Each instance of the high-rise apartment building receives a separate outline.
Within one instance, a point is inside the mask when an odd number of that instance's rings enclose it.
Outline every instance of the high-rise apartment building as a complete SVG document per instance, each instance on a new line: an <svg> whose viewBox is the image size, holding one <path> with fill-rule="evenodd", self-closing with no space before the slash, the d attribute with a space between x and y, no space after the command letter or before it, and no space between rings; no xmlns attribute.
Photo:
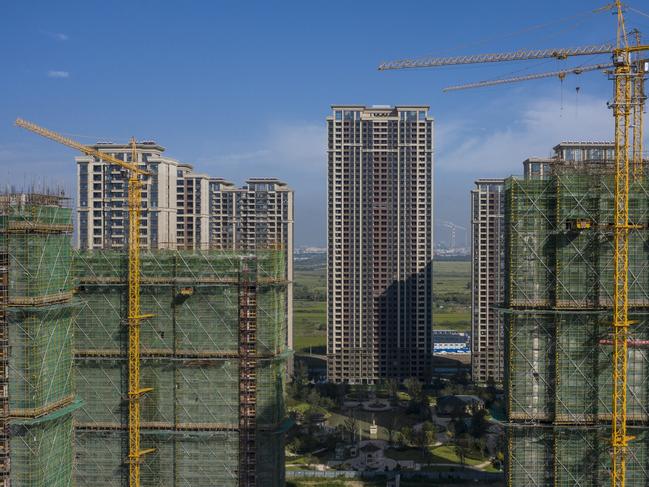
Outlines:
<svg viewBox="0 0 649 487"><path fill-rule="evenodd" d="M163 156L164 148L154 142L146 141L137 143L137 163L151 173L143 178L140 238L142 247L154 249L202 249L247 250L281 249L285 252L287 291L286 313L287 317L287 345L292 349L293 299L293 191L286 183L274 178L249 178L241 189L223 179L195 173L192 166ZM78 245L80 249L119 249L124 247L128 232L127 177L126 170L89 156L76 157L78 172ZM131 146L126 144L98 143L93 148L131 163Z"/></svg>
<svg viewBox="0 0 649 487"><path fill-rule="evenodd" d="M614 273L615 171L609 151L612 146L587 151L584 147L567 148L545 177L522 179L511 177L505 183L505 242L506 248L504 313L506 353L505 393L507 434L506 474L507 486L611 486L611 430L614 413L613 388L614 379L612 310L614 305ZM629 317L627 367L627 397L624 410L630 440L625 465L627 487L649 485L649 380L649 357L646 346L649 341L649 274L648 217L649 197L646 175L639 173L630 178L628 213L631 226L628 230L628 289Z"/></svg>
<svg viewBox="0 0 649 487"><path fill-rule="evenodd" d="M209 183L210 203L209 218L210 222L209 239L211 247L249 249L277 247L281 245L292 252L293 232L293 191L286 183L274 178L249 178L243 187L238 188L231 182L218 178L211 178Z"/></svg>
<svg viewBox="0 0 649 487"><path fill-rule="evenodd" d="M243 187L238 188L231 182L218 178L212 178L209 182L209 240L211 248L250 250L276 249L281 248L285 253L287 288L287 302L286 306L287 320L287 344L292 350L293 342L293 258L294 192L286 183L274 178L249 178Z"/></svg>
<svg viewBox="0 0 649 487"><path fill-rule="evenodd" d="M614 160L614 144L610 142L576 141L565 141L556 145L553 149L554 153L553 157L547 158L530 157L523 162L525 179L536 178L542 178L550 176L554 165L569 162L575 164L600 164L612 163Z"/></svg>
<svg viewBox="0 0 649 487"><path fill-rule="evenodd" d="M504 298L504 179L480 179L475 182L476 187L471 191L472 277L472 324L471 361L473 381L480 384L486 384L490 378L500 384L503 379L503 330L499 308Z"/></svg>
<svg viewBox="0 0 649 487"><path fill-rule="evenodd" d="M327 118L328 134L328 294L327 331L328 379L334 382L370 384L385 378L429 377L432 365L432 243L433 121L426 106L383 106L335 105Z"/></svg>
<svg viewBox="0 0 649 487"><path fill-rule="evenodd" d="M194 173L191 164L179 164L177 169L176 180L176 249L205 249L210 247L210 240L209 225L211 212L209 186L210 178L206 175Z"/></svg>
<svg viewBox="0 0 649 487"><path fill-rule="evenodd" d="M191 165L161 156L165 149L154 142L146 141L137 144L137 163L151 174L144 177L140 229L141 245L146 248L193 249L230 249L285 248L289 257L293 255L293 191L286 183L274 178L250 178L241 189L223 179L195 173ZM128 226L127 191L127 170L89 156L78 156L76 160L78 168L78 245L81 249L106 248L124 248ZM131 147L124 144L98 143L92 147L127 162L131 162Z"/></svg>
<svg viewBox="0 0 649 487"><path fill-rule="evenodd" d="M471 191L472 245L472 377L475 382L483 384L491 377L499 384L503 379L504 334L502 313L498 309L504 301L505 280L504 275L505 254L504 239L505 234L504 221L504 179L481 179L476 182L476 187ZM614 147L612 142L573 141L563 141L553 148L554 156L545 158L531 157L523 161L524 179L545 179L550 177L558 166L569 163L574 167L586 167L610 163L614 160Z"/></svg>
<svg viewBox="0 0 649 487"><path fill-rule="evenodd" d="M78 175L77 211L78 245L81 249L104 248L123 248L128 233L127 184L127 171L119 166L108 164L91 156L76 156ZM139 142L137 146L137 162L140 167L149 171L150 175L144 176L144 187L142 193L142 208L140 226L140 239L142 246L149 248L177 248L177 181L181 174L188 171L189 167L169 158L163 157L164 148L154 142ZM127 162L131 162L131 147L127 144L97 143L93 148Z"/></svg>

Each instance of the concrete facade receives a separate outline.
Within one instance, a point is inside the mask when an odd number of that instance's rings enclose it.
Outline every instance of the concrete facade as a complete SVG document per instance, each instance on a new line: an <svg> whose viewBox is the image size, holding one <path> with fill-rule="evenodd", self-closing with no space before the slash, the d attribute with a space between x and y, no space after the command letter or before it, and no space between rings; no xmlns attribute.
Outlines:
<svg viewBox="0 0 649 487"><path fill-rule="evenodd" d="M97 249L122 248L125 244L128 227L127 192L127 171L119 166L109 164L90 156L80 156L75 158L77 165L77 226L78 230L77 244L80 249ZM154 142L142 142L137 144L137 162L140 167L150 172L143 180L140 240L143 247L150 248L176 248L177 214L176 188L179 162L162 156L165 149ZM131 162L131 150L129 144L98 143L91 147L125 161Z"/></svg>
<svg viewBox="0 0 649 487"><path fill-rule="evenodd" d="M328 134L328 290L327 333L328 377L330 381L357 384L372 384L389 377L429 379L432 367L432 297L433 121L426 106L354 106L335 105L327 118Z"/></svg>
<svg viewBox="0 0 649 487"><path fill-rule="evenodd" d="M286 183L275 178L249 178L243 187L239 188L229 181L219 178L212 178L209 182L209 236L210 248L250 250L280 248L285 252L287 288L287 345L293 349L293 293L294 209L294 192Z"/></svg>
<svg viewBox="0 0 649 487"><path fill-rule="evenodd" d="M471 192L471 231L472 239L471 254L472 270L471 275L472 295L471 316L472 320L471 365L473 382L485 385L490 377L497 383L503 383L503 327L498 307L504 299L504 179L480 179L475 182L475 187Z"/></svg>

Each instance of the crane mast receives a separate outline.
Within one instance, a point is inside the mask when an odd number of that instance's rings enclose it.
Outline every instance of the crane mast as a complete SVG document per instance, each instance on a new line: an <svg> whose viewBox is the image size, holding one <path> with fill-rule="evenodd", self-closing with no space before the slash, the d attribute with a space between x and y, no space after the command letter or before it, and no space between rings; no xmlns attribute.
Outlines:
<svg viewBox="0 0 649 487"><path fill-rule="evenodd" d="M156 450L154 449L142 450L140 443L141 399L144 394L153 390L152 388L142 388L140 382L140 320L153 317L149 314L142 316L140 302L140 234L141 196L142 183L137 173L132 170L129 174L128 187L129 227L128 252L128 383L129 417L129 487L140 487L141 457ZM137 165L137 153L136 142L133 137L130 142L132 164Z"/></svg>
<svg viewBox="0 0 649 487"><path fill-rule="evenodd" d="M615 11L617 20L617 34L616 45L587 46L579 48L553 49L439 58L408 59L380 64L379 70L434 67L450 65L497 62L547 58L565 59L574 56L594 54L613 54L613 65L598 65L500 80L496 80L449 87L446 91L479 87L556 76L562 77L568 74L613 67L614 97L611 106L615 120L614 217L613 228L614 256L612 338L613 353L612 360L612 373L613 385L611 437L611 467L610 478L612 487L624 487L626 480L626 461L630 442L634 437L627 435L627 403L629 326L633 324L628 318L629 272L629 231L640 227L629 221L629 189L631 176L637 177L643 174L642 146L643 128L645 62L641 60L632 61L631 54L649 50L649 46L641 44L636 32L636 46L628 46L621 0L616 1L603 9Z"/></svg>
<svg viewBox="0 0 649 487"><path fill-rule="evenodd" d="M632 161L634 178L642 176L644 172L643 153L643 115L645 106L644 79L645 73L647 69L647 61L638 57L635 62L636 70L633 79L633 92L632 115L633 121L632 126L633 140ZM636 46L641 46L640 32L636 30L634 31L636 42Z"/></svg>
<svg viewBox="0 0 649 487"><path fill-rule="evenodd" d="M129 450L127 463L129 464L129 487L140 487L140 469L142 457L147 454L153 452L154 448L142 450L140 442L141 400L146 393L152 391L152 388L142 388L140 382L140 328L141 320L152 317L152 314L142 314L140 303L140 230L141 198L142 182L140 177L150 173L137 165L137 146L134 138L130 140L131 162L126 162L88 146L83 145L71 139L22 119L16 119L16 125L49 139L78 150L87 155L95 157L128 170L128 204L129 218L128 241L128 314L127 318L128 330L128 411Z"/></svg>
<svg viewBox="0 0 649 487"><path fill-rule="evenodd" d="M627 433L627 392L628 370L628 339L630 322L628 316L628 262L629 232L632 227L629 221L629 192L630 172L629 161L631 109L633 101L632 94L633 78L629 47L628 47L621 1L616 0L615 4L617 11L617 47L614 53L615 70L613 75L614 87L614 99L613 108L615 123L614 253L614 267L613 326L613 409L611 431L611 487L624 487L626 479L626 462L628 443L632 438Z"/></svg>

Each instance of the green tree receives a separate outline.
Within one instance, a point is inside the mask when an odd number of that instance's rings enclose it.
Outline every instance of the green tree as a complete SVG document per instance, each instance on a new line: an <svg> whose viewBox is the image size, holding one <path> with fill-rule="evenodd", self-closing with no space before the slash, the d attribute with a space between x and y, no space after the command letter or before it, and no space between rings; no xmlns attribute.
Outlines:
<svg viewBox="0 0 649 487"><path fill-rule="evenodd" d="M402 427L399 434L400 440L403 446L408 446L412 444L413 442L413 429L409 426L406 426Z"/></svg>
<svg viewBox="0 0 649 487"><path fill-rule="evenodd" d="M354 411L352 409L351 415L344 421L343 428L347 436L350 443L355 444L357 443L357 439L359 425L358 421L354 415Z"/></svg>
<svg viewBox="0 0 649 487"><path fill-rule="evenodd" d="M288 450L296 454L298 454L303 451L303 444L300 438L296 436L291 440L290 441L287 446Z"/></svg>
<svg viewBox="0 0 649 487"><path fill-rule="evenodd" d="M506 445L506 440L504 432L500 431L496 438L495 445L497 459L498 458L504 461Z"/></svg>
<svg viewBox="0 0 649 487"><path fill-rule="evenodd" d="M396 401L398 397L399 387L398 381L393 378L391 378L386 381L386 388L388 396L391 401Z"/></svg>
<svg viewBox="0 0 649 487"><path fill-rule="evenodd" d="M413 442L424 454L427 450L427 447L435 442L435 428L434 424L429 421L425 421L417 431L413 432Z"/></svg>
<svg viewBox="0 0 649 487"><path fill-rule="evenodd" d="M486 449L487 451L486 443L486 439L483 437L479 437L481 438L476 438L475 441L474 446L475 444L476 449L480 454L483 459L486 455Z"/></svg>
<svg viewBox="0 0 649 487"><path fill-rule="evenodd" d="M294 370L292 383L290 384L290 388L289 392L291 396L297 399L301 399L305 389L309 382L308 375L308 369L306 365L303 361L296 361Z"/></svg>
<svg viewBox="0 0 649 487"><path fill-rule="evenodd" d="M390 418L390 421L387 423L386 428L388 435L388 444L391 445L393 444L397 431L398 422L397 420L397 416L393 414Z"/></svg>
<svg viewBox="0 0 649 487"><path fill-rule="evenodd" d="M342 407L344 403L345 396L347 392L347 385L342 383L335 385L335 396L336 404L340 407Z"/></svg>
<svg viewBox="0 0 649 487"><path fill-rule="evenodd" d="M478 411L472 416L470 424L469 430L472 436L476 438L481 438L485 436L490 426L490 423L487 419L488 411L484 409L479 411Z"/></svg>
<svg viewBox="0 0 649 487"><path fill-rule="evenodd" d="M456 447L456 452L462 466L466 466L466 458L467 454L466 449L463 445L459 444Z"/></svg>
<svg viewBox="0 0 649 487"><path fill-rule="evenodd" d="M437 429L434 423L430 421L425 421L422 425L422 430L425 440L425 444L428 446L432 445L436 443L436 439Z"/></svg>
<svg viewBox="0 0 649 487"><path fill-rule="evenodd" d="M317 407L321 405L321 399L322 399L320 395L316 389L310 389L308 393L307 393L305 397L305 401L313 408Z"/></svg>
<svg viewBox="0 0 649 487"><path fill-rule="evenodd" d="M421 402L422 398L423 387L423 383L418 379L414 377L411 377L404 380L403 384L411 398L412 401L417 402Z"/></svg>

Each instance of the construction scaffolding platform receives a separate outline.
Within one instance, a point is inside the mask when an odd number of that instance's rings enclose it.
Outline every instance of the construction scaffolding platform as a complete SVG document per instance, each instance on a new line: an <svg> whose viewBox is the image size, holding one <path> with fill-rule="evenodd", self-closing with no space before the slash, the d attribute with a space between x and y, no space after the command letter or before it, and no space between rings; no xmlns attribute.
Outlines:
<svg viewBox="0 0 649 487"><path fill-rule="evenodd" d="M7 194L0 197L0 485L28 487L68 487L72 484L73 444L72 412L79 406L75 399L72 369L73 320L77 305L73 299L74 281L72 274L72 210L64 206L65 201L57 196L29 194Z"/></svg>
<svg viewBox="0 0 649 487"><path fill-rule="evenodd" d="M610 485L610 427L603 425L589 426L556 426L544 424L511 424L508 429L507 479L508 485L524 487L597 487ZM630 486L646 486L649 475L649 431L645 428L630 427L629 434L636 436L627 458L626 483Z"/></svg>
<svg viewBox="0 0 649 487"><path fill-rule="evenodd" d="M142 313L154 316L141 322L141 384L153 389L141 398L141 448L156 450L141 461L141 486L282 486L284 444L281 428L285 419L284 392L286 362L289 353L286 347L286 290L284 254L281 250L262 250L251 253L228 251L141 251L142 268L141 301ZM120 251L78 251L75 262L80 309L76 319L75 378L77 395L85 404L75 413L76 449L75 478L77 486L123 486L129 468L124 462L127 449L127 342L125 320L127 255Z"/></svg>
<svg viewBox="0 0 649 487"><path fill-rule="evenodd" d="M506 184L506 282L504 315L506 356L506 387L509 443L508 470L511 486L597 486L610 484L610 424L612 417L612 335L614 178L610 166L578 167L558 164L554 173L543 179L507 179ZM647 458L649 411L649 179L637 176L630 184L629 219L633 227L629 232L629 318L637 322L629 328L627 422L638 438L630 443L626 486L649 486Z"/></svg>

